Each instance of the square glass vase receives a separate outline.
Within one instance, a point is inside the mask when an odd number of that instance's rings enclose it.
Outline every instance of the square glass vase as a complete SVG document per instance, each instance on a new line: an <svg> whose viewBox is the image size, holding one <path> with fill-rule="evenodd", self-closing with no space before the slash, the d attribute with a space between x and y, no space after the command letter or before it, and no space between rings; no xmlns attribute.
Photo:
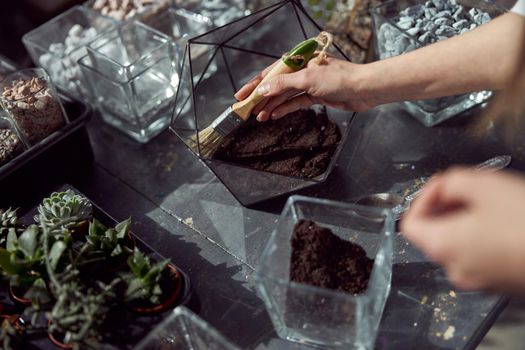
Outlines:
<svg viewBox="0 0 525 350"><path fill-rule="evenodd" d="M116 22L82 6L75 6L58 16L24 35L22 40L33 61L36 65L45 69L57 87L80 100L85 100L89 94L78 65L78 60L86 54L86 46L102 33L115 27Z"/></svg>
<svg viewBox="0 0 525 350"><path fill-rule="evenodd" d="M210 18L197 13L192 12L185 9L178 9L170 8L170 9L155 17L142 21L145 24L167 35L182 48L186 47L188 40L193 37L200 35L209 31L213 28L213 24ZM211 50L203 48L201 53L194 49L192 59L194 72L201 72L210 60L212 54ZM207 78L216 72L217 68L213 62L206 70L204 78ZM194 79L199 79L197 75Z"/></svg>
<svg viewBox="0 0 525 350"><path fill-rule="evenodd" d="M137 141L143 143L147 142L167 128L173 111L174 98L176 94L179 80L180 55L178 46L167 36L139 22L132 21L104 34L91 43L87 48L88 54L78 61L91 93L91 98L101 114L104 121L120 130Z"/></svg>
<svg viewBox="0 0 525 350"><path fill-rule="evenodd" d="M179 306L174 310L157 326L133 349L136 350L177 350L181 349L202 350L240 350L227 340L216 330L190 310L183 306Z"/></svg>
<svg viewBox="0 0 525 350"><path fill-rule="evenodd" d="M384 59L420 48L428 44L420 39L417 35L412 35L407 29L401 28L396 21L401 17L400 12L410 7L424 4L429 1L421 0L389 0L371 9L374 26L374 38L376 53L379 59ZM431 127L487 101L492 95L492 91L475 92L432 99L405 101L401 102L402 108L427 127ZM462 6L466 12L473 8L479 9L489 13L493 19L505 11L497 4L482 0L457 0L456 2ZM401 50L401 46L406 48Z"/></svg>
<svg viewBox="0 0 525 350"><path fill-rule="evenodd" d="M264 250L256 271L256 284L259 294L263 300L279 337L292 341L321 347L347 349L372 349L374 344L385 303L390 291L392 267L394 220L389 210L361 206L299 196L291 196L286 204L275 229ZM302 219L311 220L320 226L327 228L342 239L358 244L366 251L367 257L374 261L367 289L358 295L290 281L290 269L292 249L291 239L295 225Z"/></svg>
<svg viewBox="0 0 525 350"><path fill-rule="evenodd" d="M264 9L198 36L189 39L184 50L184 57L178 94L171 124L171 129L212 171L242 205L249 206L324 182L335 166L339 155L344 145L354 117L355 113L327 108L327 117L338 126L341 136L326 171L313 178L288 176L250 168L246 166L218 160L204 156L199 138L199 132L207 128L218 116L235 102L234 93L245 83L263 69L274 62L301 41L317 36L320 30L297 1L288 0L278 2ZM335 45L330 54L338 58L347 59ZM201 56L210 57L204 65ZM210 70L215 71L213 75L209 74Z"/></svg>

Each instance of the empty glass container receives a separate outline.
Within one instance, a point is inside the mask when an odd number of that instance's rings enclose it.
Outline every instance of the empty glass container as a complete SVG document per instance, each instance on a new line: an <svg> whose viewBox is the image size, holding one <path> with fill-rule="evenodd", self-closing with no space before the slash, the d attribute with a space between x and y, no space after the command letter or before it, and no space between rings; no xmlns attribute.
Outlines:
<svg viewBox="0 0 525 350"><path fill-rule="evenodd" d="M347 349L372 349L386 300L389 294L391 281L394 223L391 211L299 196L291 196L288 201L278 221L277 226L265 248L256 271L256 282L258 291L264 302L277 332L281 338L296 342L325 347ZM339 237L360 245L366 252L368 258L374 259L373 266L367 289L359 294L352 294L290 281L291 239L295 224L302 219L312 220L322 227L328 228Z"/></svg>
<svg viewBox="0 0 525 350"><path fill-rule="evenodd" d="M139 142L147 142L157 135L167 127L172 113L179 80L178 68L180 64L179 47L167 36L139 22L134 21L126 23L114 30L107 32L88 45L88 54L79 61L84 76L90 88L92 99L101 112L104 120Z"/></svg>
<svg viewBox="0 0 525 350"><path fill-rule="evenodd" d="M301 41L319 35L319 30L296 1L281 1L267 8L198 36L189 39L186 47L175 111L172 119L171 128L175 133L217 176L242 205L247 206L318 184L326 180L336 163L341 150L346 140L354 113L327 108L327 117L339 127L341 138L325 171L314 178L287 176L202 156L199 132L209 126L219 115L236 101L233 95L241 86L263 69L274 62ZM331 54L337 57L344 58L336 47ZM205 64L199 59L203 57L211 57ZM214 75L208 74L216 68ZM199 57L198 64L193 58Z"/></svg>
<svg viewBox="0 0 525 350"><path fill-rule="evenodd" d="M135 350L177 350L181 349L194 350L239 350L220 334L216 330L190 310L180 305L156 327L149 333L147 337L136 346Z"/></svg>
<svg viewBox="0 0 525 350"><path fill-rule="evenodd" d="M103 32L115 27L115 21L104 17L93 11L81 6L75 6L23 36L22 40L32 59L35 64L45 69L58 87L81 100L87 100L88 92L82 77L77 61L86 54L86 45L92 41Z"/></svg>
<svg viewBox="0 0 525 350"><path fill-rule="evenodd" d="M181 51L185 50L188 40L193 37L207 32L212 29L213 25L211 20L207 17L184 9L175 9L171 8L158 16L142 22L147 25L171 37L173 41L181 47ZM203 48L200 53L197 49L192 51L192 59L193 69L196 73L202 71L210 60L212 54L211 50ZM207 68L204 78L211 76L218 69L213 61L211 66ZM194 79L198 79L198 76L194 76Z"/></svg>
<svg viewBox="0 0 525 350"><path fill-rule="evenodd" d="M467 25L464 31L471 30L467 21L453 23L447 18L440 18L442 13L446 13L446 9L442 11L434 8L430 11L424 5L434 3L430 1L416 0L389 0L375 7L371 11L375 28L374 32L375 36L376 53L379 59L384 59L417 49L430 43L427 36L422 35L427 29L432 30L443 25L448 28L455 28L460 25ZM493 94L489 91L476 92L439 98L413 101L405 101L401 103L402 107L423 124L429 127L433 126L488 100ZM498 5L483 0L467 1L460 1L456 3L461 5L461 16L467 15L470 10L474 8L483 10L493 18L501 14L502 10ZM419 11L426 11L424 17L431 23L422 22L429 26L422 26L422 28L410 27L410 23L415 22ZM410 8L410 13L402 15L399 13ZM437 0L435 4L442 5ZM407 21L401 20L403 16Z"/></svg>

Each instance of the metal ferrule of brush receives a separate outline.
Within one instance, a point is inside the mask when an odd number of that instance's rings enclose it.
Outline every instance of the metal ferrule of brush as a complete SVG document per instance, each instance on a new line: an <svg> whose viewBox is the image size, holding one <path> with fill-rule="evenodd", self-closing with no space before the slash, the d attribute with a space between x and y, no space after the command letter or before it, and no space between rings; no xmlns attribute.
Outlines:
<svg viewBox="0 0 525 350"><path fill-rule="evenodd" d="M219 133L223 136L227 136L228 135L243 124L244 122L233 110L231 106L225 110L219 117L217 117L211 125L214 130Z"/></svg>

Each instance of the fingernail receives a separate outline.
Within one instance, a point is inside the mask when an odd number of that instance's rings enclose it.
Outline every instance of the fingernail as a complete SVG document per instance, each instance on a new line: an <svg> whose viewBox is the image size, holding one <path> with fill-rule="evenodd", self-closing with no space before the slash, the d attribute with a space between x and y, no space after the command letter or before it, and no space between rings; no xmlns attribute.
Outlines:
<svg viewBox="0 0 525 350"><path fill-rule="evenodd" d="M258 94L263 95L264 95L270 91L270 85L267 83L264 84L259 86L257 89Z"/></svg>
<svg viewBox="0 0 525 350"><path fill-rule="evenodd" d="M256 118L257 121L260 122L261 122L261 120L259 114Z"/></svg>

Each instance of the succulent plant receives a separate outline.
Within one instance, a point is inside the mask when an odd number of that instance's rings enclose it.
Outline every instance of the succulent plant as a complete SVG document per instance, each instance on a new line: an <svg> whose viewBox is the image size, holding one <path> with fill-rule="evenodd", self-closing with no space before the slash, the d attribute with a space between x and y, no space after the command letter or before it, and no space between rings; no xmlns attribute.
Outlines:
<svg viewBox="0 0 525 350"><path fill-rule="evenodd" d="M12 315L5 318L1 321L0 330L0 347L5 350L9 350L22 349L23 347L25 330L18 320L18 315Z"/></svg>
<svg viewBox="0 0 525 350"><path fill-rule="evenodd" d="M48 332L62 342L71 346L75 349L96 349L100 348L101 335L100 330L105 320L105 318L116 298L114 290L116 285L122 281L116 277L110 284L105 284L97 280L95 287L87 288L77 280L73 279L60 285L55 291L56 301L52 309L48 314L48 318L50 322Z"/></svg>
<svg viewBox="0 0 525 350"><path fill-rule="evenodd" d="M10 276L13 284L16 285L21 284L26 285L30 284L40 276L44 266L44 255L40 243L40 238L41 232L38 226L31 224L18 238L15 232L10 231L7 236L6 248L0 248L0 267L6 275Z"/></svg>
<svg viewBox="0 0 525 350"><path fill-rule="evenodd" d="M160 283L162 274L169 263L169 258L156 264L152 265L150 259L137 249L135 249L133 255L128 258L128 265L130 268L131 272L124 275L124 279L127 283L126 298L128 301L137 300L146 300L153 304L160 304L163 292Z"/></svg>
<svg viewBox="0 0 525 350"><path fill-rule="evenodd" d="M86 198L73 192L73 191L69 189L62 192L54 192L49 197L44 199L38 208L39 215L35 216L34 220L41 224L45 224L47 227L54 228L60 227L69 228L73 228L78 226L83 222L90 219L92 215L92 203Z"/></svg>
<svg viewBox="0 0 525 350"><path fill-rule="evenodd" d="M114 257L121 256L124 254L128 255L132 253L132 251L126 244L129 240L128 236L131 223L131 219L128 219L119 223L113 228L108 228L98 221L95 218L90 224L88 234L86 238L88 244L91 248L90 254L102 253L105 257Z"/></svg>
<svg viewBox="0 0 525 350"><path fill-rule="evenodd" d="M19 232L23 230L23 226L18 223L17 209L10 209L4 210L0 209L0 245L5 243L7 236L9 232Z"/></svg>

